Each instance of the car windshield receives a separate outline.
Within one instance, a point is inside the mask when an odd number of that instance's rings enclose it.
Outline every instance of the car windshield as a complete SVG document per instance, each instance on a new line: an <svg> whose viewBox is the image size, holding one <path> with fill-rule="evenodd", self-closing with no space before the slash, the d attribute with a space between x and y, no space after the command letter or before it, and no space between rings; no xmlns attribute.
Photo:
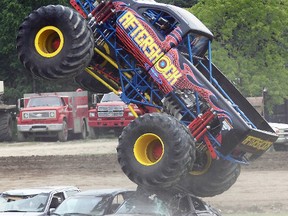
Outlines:
<svg viewBox="0 0 288 216"><path fill-rule="evenodd" d="M74 213L97 216L98 215L104 215L105 211L109 204L108 199L109 201L109 196L102 197L88 196L74 196L64 200L61 204L56 210L53 215L68 215Z"/></svg>
<svg viewBox="0 0 288 216"><path fill-rule="evenodd" d="M45 205L46 207L49 195L50 194L44 193L43 193L36 195L20 196L3 194L1 195L0 210L2 212L43 212L45 209ZM4 201L5 198L5 203Z"/></svg>
<svg viewBox="0 0 288 216"><path fill-rule="evenodd" d="M106 102L117 101L121 101L120 97L113 93L108 93L110 94L104 94L102 100L101 98L101 102Z"/></svg>
<svg viewBox="0 0 288 216"><path fill-rule="evenodd" d="M39 97L31 98L28 103L27 107L39 107L46 106L51 107L58 106L62 106L62 103L60 98L58 97L54 97L55 96L51 97Z"/></svg>
<svg viewBox="0 0 288 216"><path fill-rule="evenodd" d="M163 216L167 216L171 215L168 209L164 203L164 202L160 200L156 197L150 198L152 197L147 198L143 198L139 199L134 197L127 200L116 212L116 214L143 214L152 215Z"/></svg>

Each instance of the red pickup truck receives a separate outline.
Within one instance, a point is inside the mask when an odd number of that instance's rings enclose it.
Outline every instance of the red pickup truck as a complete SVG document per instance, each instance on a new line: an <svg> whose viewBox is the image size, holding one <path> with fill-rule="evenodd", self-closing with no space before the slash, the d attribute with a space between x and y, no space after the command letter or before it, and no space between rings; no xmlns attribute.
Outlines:
<svg viewBox="0 0 288 216"><path fill-rule="evenodd" d="M91 138L98 138L100 134L106 134L111 131L113 131L116 137L120 135L124 127L128 125L131 121L135 119L133 114L125 103L121 100L119 96L112 92L105 94L94 94L92 97L92 102L94 106L93 108L89 110L88 124L89 126L89 134ZM139 115L143 114L136 105L132 105L134 109L138 116Z"/></svg>

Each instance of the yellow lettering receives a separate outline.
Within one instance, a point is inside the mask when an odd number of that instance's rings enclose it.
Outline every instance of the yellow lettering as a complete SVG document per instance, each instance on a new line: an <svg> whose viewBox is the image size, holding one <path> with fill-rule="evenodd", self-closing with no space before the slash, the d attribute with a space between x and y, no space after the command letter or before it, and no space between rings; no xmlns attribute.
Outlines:
<svg viewBox="0 0 288 216"><path fill-rule="evenodd" d="M149 36L145 39L144 40L140 45L140 46L144 52L145 52L145 51L149 45L150 46L153 42L154 44L154 41L152 37L150 36Z"/></svg>
<svg viewBox="0 0 288 216"><path fill-rule="evenodd" d="M132 38L139 33L139 32L144 30L143 26L139 25L138 26L135 30L134 28L134 30L130 35ZM134 23L139 24L137 22Z"/></svg>
<svg viewBox="0 0 288 216"><path fill-rule="evenodd" d="M139 45L141 44L143 40L149 36L149 34L143 27L143 30L139 32L135 38L134 37L135 42Z"/></svg>
<svg viewBox="0 0 288 216"><path fill-rule="evenodd" d="M241 143L248 146L250 146L259 150L266 150L273 144L272 142L263 140L256 137L249 136Z"/></svg>
<svg viewBox="0 0 288 216"><path fill-rule="evenodd" d="M130 37L134 39L135 43L140 47L143 52L155 66L158 73L162 74L167 81L173 86L176 82L182 75L178 70L174 64L173 64L168 56L164 54L159 46L154 40L147 30L143 27L139 21L132 13L128 11L119 19L119 23L126 29L130 30Z"/></svg>
<svg viewBox="0 0 288 216"><path fill-rule="evenodd" d="M129 28L127 26L130 21L131 23L131 19L135 18L135 17L132 13L128 11L128 12L123 15L119 20L119 24L120 22L125 29Z"/></svg>

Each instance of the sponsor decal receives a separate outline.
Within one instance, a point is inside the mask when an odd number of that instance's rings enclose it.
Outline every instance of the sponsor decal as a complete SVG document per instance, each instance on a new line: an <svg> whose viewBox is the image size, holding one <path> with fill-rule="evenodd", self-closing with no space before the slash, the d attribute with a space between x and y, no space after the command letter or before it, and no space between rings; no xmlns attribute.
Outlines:
<svg viewBox="0 0 288 216"><path fill-rule="evenodd" d="M127 10L117 21L123 29L124 29L139 48L145 55L154 65L154 69L159 73L163 75L166 80L173 86L182 75L175 65L172 62L170 58L166 55L164 53L157 43L156 43L154 39L144 27L139 20L135 17L133 13ZM157 77L154 73L153 77Z"/></svg>
<svg viewBox="0 0 288 216"><path fill-rule="evenodd" d="M268 149L273 143L273 142L265 140L263 140L259 138L251 136L248 136L242 143L242 144L255 148L259 150L263 150L264 151Z"/></svg>

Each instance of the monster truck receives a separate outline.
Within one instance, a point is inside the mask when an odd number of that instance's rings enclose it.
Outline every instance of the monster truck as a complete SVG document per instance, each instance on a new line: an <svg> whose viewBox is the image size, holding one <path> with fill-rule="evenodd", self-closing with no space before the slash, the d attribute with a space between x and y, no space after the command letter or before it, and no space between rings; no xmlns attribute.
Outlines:
<svg viewBox="0 0 288 216"><path fill-rule="evenodd" d="M132 121L122 132L117 149L117 157L123 172L134 182L140 186L148 188L170 188L176 186L197 196L212 196L223 193L233 185L240 173L240 164L247 164L260 156L269 149L277 137L270 126L212 62L211 45L213 35L207 27L192 14L181 8L152 1L135 0L70 0L71 4L76 10L60 5L50 5L41 7L30 14L21 25L17 38L18 56L23 65L37 77L52 80L74 76L78 84L94 91L106 89L119 95L126 104L135 103L145 114Z"/></svg>

